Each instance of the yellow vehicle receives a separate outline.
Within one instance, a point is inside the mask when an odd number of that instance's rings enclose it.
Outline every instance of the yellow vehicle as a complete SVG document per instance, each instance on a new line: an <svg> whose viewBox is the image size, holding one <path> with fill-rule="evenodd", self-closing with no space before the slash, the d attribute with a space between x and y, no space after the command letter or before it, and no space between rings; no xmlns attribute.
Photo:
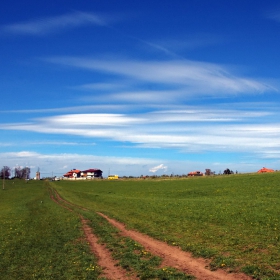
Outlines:
<svg viewBox="0 0 280 280"><path fill-rule="evenodd" d="M109 175L108 178L110 180L114 180L119 179L118 175Z"/></svg>

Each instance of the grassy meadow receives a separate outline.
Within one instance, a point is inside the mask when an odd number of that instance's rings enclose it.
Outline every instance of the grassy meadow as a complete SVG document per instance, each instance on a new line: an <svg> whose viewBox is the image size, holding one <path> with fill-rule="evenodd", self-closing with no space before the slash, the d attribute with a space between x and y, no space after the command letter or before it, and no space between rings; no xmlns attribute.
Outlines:
<svg viewBox="0 0 280 280"><path fill-rule="evenodd" d="M280 185L280 173L273 173L269 174L250 174L180 179L119 180L73 181L61 181L52 184L65 199L89 209L93 212L99 211L124 223L128 226L175 246L179 246L184 250L192 252L194 256L200 256L211 259L211 269L224 268L231 270L240 270L258 279L280 279L280 253L279 249L280 227Z"/></svg>
<svg viewBox="0 0 280 280"><path fill-rule="evenodd" d="M96 279L99 274L99 270L96 266L96 260L89 250L86 240L84 239L79 218L55 203L50 198L47 183L42 181L30 181L27 183L22 180L5 180L5 190L0 189L0 274L2 280L21 279L19 280L42 279Z"/></svg>
<svg viewBox="0 0 280 280"><path fill-rule="evenodd" d="M128 228L136 229L153 237L165 241L174 246L179 246L184 250L192 252L194 256L208 258L211 262L210 269L224 268L230 271L242 271L256 279L280 279L280 249L279 245L280 231L280 172L269 174L243 174L223 176L171 179L150 179L74 181L61 181L55 182L6 180L5 190L0 190L0 269L1 279L99 279L100 273L95 257L91 254L84 238L78 213L90 221L93 231L112 252L113 257L119 260L122 267L135 271L143 279L194 279L190 276L184 276L171 268L158 269L160 262L159 258L151 255L138 244L122 236L95 212L101 212L126 224ZM88 208L88 212L74 206L72 213L50 199L50 191L57 190L62 197L76 205Z"/></svg>

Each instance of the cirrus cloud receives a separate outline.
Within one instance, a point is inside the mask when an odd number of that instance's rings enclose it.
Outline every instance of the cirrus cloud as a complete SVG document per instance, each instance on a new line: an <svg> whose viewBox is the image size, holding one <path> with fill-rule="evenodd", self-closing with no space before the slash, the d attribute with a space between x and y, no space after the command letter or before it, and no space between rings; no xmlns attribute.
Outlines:
<svg viewBox="0 0 280 280"><path fill-rule="evenodd" d="M134 80L139 83L148 83L160 84L173 90L173 95L177 101L179 96L175 94L175 88L181 97L185 95L195 94L199 93L203 95L224 94L222 95L240 94L261 92L270 91L278 91L273 86L265 82L261 82L257 80L236 75L226 67L217 64L187 60L142 61L123 59L123 60L111 58L102 60L89 57L50 57L45 59L47 62L94 71L106 73L124 78L129 78ZM158 97L160 97L161 92L158 90Z"/></svg>
<svg viewBox="0 0 280 280"><path fill-rule="evenodd" d="M106 25L108 20L106 18L96 14L84 12L75 12L71 13L57 16L40 18L32 21L17 23L6 25L1 28L4 32L12 34L31 35L42 35L60 31L58 30L66 29L88 25L97 25L102 26Z"/></svg>

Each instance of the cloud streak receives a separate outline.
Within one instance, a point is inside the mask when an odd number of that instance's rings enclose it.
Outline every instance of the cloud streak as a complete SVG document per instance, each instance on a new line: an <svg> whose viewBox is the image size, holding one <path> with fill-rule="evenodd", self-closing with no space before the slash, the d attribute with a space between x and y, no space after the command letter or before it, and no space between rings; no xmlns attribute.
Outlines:
<svg viewBox="0 0 280 280"><path fill-rule="evenodd" d="M136 147L164 148L177 150L185 153L192 152L242 152L263 155L280 148L280 123L263 123L265 119L273 116L273 112L268 113L265 110L256 112L241 110L212 109L200 107L193 107L186 110L159 111L134 114L78 114L60 115L36 119L29 123L1 124L0 129L28 131L47 134L70 135L81 136L81 137L106 140L118 143L130 143ZM249 124L252 120L255 124Z"/></svg>
<svg viewBox="0 0 280 280"><path fill-rule="evenodd" d="M167 171L167 166L163 165L165 164L160 164L160 165L153 167L150 169L149 170L150 172L155 173L160 170Z"/></svg>
<svg viewBox="0 0 280 280"><path fill-rule="evenodd" d="M51 33L55 33L59 31L59 30L72 28L79 27L87 25L92 25L103 26L107 24L107 20L103 17L92 13L80 12L76 12L72 13L58 16L41 18L36 20L25 22L12 24L3 26L2 29L4 32L12 34L31 35L43 35Z"/></svg>
<svg viewBox="0 0 280 280"><path fill-rule="evenodd" d="M270 91L277 91L274 87L266 83L260 82L256 80L244 77L237 76L231 73L228 69L217 64L185 60L155 61L145 61L105 59L101 60L87 57L53 57L45 60L49 62L93 71L106 73L111 75L115 75L119 77L132 79L139 82L146 83L160 84L165 87L167 86L172 88L179 92L181 96L200 93L206 95L213 95L220 94L225 95L255 93Z"/></svg>

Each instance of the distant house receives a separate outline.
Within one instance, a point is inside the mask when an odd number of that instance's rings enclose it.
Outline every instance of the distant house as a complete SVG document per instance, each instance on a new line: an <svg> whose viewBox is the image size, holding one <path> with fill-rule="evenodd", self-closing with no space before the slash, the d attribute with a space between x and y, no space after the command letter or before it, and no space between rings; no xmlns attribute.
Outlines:
<svg viewBox="0 0 280 280"><path fill-rule="evenodd" d="M99 169L86 169L88 170L81 171L81 176L88 179L98 178L102 178L102 174L103 172Z"/></svg>
<svg viewBox="0 0 280 280"><path fill-rule="evenodd" d="M73 169L67 172L67 173L63 175L65 178L73 179L80 178L81 175L81 171L77 169Z"/></svg>
<svg viewBox="0 0 280 280"><path fill-rule="evenodd" d="M267 173L274 172L274 170L273 169L269 169L264 167L263 168L257 171L257 173Z"/></svg>
<svg viewBox="0 0 280 280"><path fill-rule="evenodd" d="M102 174L103 172L99 169L88 169L83 171L76 169L74 169L67 172L67 173L63 175L65 177L63 178L72 179L89 179L98 178L102 178Z"/></svg>
<svg viewBox="0 0 280 280"><path fill-rule="evenodd" d="M204 174L200 171L191 171L193 172L190 172L189 171L188 176L192 177L190 176L204 176Z"/></svg>

